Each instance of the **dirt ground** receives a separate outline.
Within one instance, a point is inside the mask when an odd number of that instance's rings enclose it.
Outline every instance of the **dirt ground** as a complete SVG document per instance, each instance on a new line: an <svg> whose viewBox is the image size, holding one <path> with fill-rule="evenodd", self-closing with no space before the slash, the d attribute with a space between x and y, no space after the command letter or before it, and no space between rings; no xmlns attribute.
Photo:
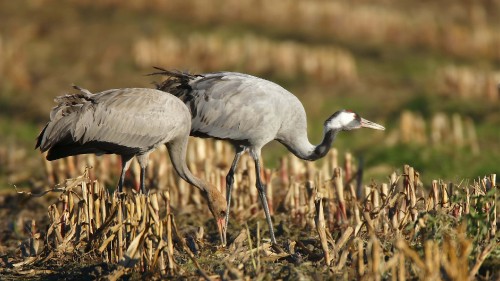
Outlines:
<svg viewBox="0 0 500 281"><path fill-rule="evenodd" d="M142 262L129 267L106 262L105 253L97 251L103 240L92 247L77 247L75 242L71 251L48 249L51 242L41 240L36 255L29 254L31 248L30 239L35 232L43 240L50 236L50 205L61 204L58 193L48 193L41 197L19 194L13 189L0 194L0 280L93 280L97 279L116 280L168 279L176 280L322 280L334 278L343 280L364 279L370 280L375 277L390 278L401 272L410 280L424 279L426 273L417 266L429 266L420 238L415 239L414 225L410 224L403 229L408 242L404 242L390 231L385 234L379 229L375 235L368 230L368 223L363 224L361 231L354 236L350 225L335 225L327 234L328 245L322 244L316 229L304 221L313 219L308 215L302 219L295 217L282 206L277 206L273 218L278 247L270 246L269 234L262 210L257 204L250 205L250 210L246 210L245 220L232 217L228 229L228 246L221 247L214 219L194 207L184 206L185 211L172 206L172 211L179 233L174 235L173 244L174 250L173 261L174 269L161 272L154 266L152 271L144 271ZM443 242L435 245L437 251L449 251L441 256L443 266L434 268L438 277L450 280L455 280L461 275L453 276L446 272L459 272L444 268L445 261L462 260L465 275L475 262L467 255L462 255L460 248L471 244L461 237L458 225L453 231L455 239L447 246L448 237L442 236ZM478 280L496 280L499 276L499 259L489 258L484 261L476 276ZM422 212L420 222L427 225L427 230L418 234L423 237L430 234L433 219L440 219L439 228L448 227L446 223L455 219L447 214L439 215L430 211L426 216ZM325 246L330 249L332 265L325 266ZM498 245L498 238L496 244L493 240L480 243L482 251L486 252L487 244ZM402 268L392 266L402 258ZM494 248L488 252L497 255L499 250ZM354 215L351 211L347 211L348 218ZM420 265L414 259L426 262ZM379 266L373 263L380 260ZM159 217L165 217L160 211ZM457 248L457 243L464 243ZM257 246L260 251L254 251Z"/></svg>
<svg viewBox="0 0 500 281"><path fill-rule="evenodd" d="M49 223L47 211L49 205L58 202L58 194L50 194L39 198L18 194L13 190L0 195L0 229L0 272L1 280L81 280L96 279L111 274L117 269L118 265L106 263L96 252L67 254L61 253L40 253L44 258L25 266L18 266L25 260L22 256L22 242L27 243L31 235L32 221L36 222L36 232L40 232L41 237L45 237ZM295 246L294 253L290 255L290 249L270 250L276 253L280 251L285 251L283 255L260 260L263 270L257 271L252 267L251 262L242 262L237 268L221 261L231 252L231 243L227 248L223 248L218 245L219 239L212 219L185 213L177 216L177 223L201 267L206 271L210 278L217 279L224 276L234 279L242 278L247 279L251 276L269 280L297 278L308 276L316 280L322 280L329 272L324 270L318 270L322 256L318 242L314 237L314 230L301 230L290 227L286 217L280 214L274 217L275 221L280 221L275 230L279 244L289 248L291 240ZM180 266L179 276L168 276L169 279L198 279L202 278L190 261L188 256L178 244L176 262ZM251 231L255 232L257 220L259 221L263 241L268 241L268 232L262 212L257 212L255 217L262 215L262 219L253 219L248 226ZM145 278L160 279L160 273L139 273L127 272L122 276L123 280L137 280ZM230 222L228 237L230 243L234 242L239 230L246 228L238 222ZM203 242L190 242L193 235L200 226L206 228Z"/></svg>

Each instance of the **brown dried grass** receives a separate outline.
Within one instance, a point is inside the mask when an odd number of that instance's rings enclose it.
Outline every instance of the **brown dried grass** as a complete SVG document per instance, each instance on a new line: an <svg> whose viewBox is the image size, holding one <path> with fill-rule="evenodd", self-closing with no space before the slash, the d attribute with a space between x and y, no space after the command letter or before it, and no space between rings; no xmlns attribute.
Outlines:
<svg viewBox="0 0 500 281"><path fill-rule="evenodd" d="M291 78L303 75L318 81L325 82L339 81L352 82L357 80L357 73L355 60L348 51L332 46L310 46L293 41L275 41L260 37L248 35L240 38L228 38L216 35L189 34L184 38L171 35L165 35L155 38L142 38L135 43L134 50L134 58L136 63L144 68L153 65L167 65L171 68L184 70L186 69L200 71L218 71L226 69L238 69L249 73L272 74L286 78Z"/></svg>
<svg viewBox="0 0 500 281"><path fill-rule="evenodd" d="M436 82L438 91L442 94L454 98L456 97L464 99L470 99L474 98L491 102L498 102L500 99L500 90L499 86L500 80L500 71L487 71L476 69L469 67L460 67L452 65L444 67L438 71Z"/></svg>
<svg viewBox="0 0 500 281"><path fill-rule="evenodd" d="M500 36L497 19L499 3L494 1L482 2L458 1L433 5L429 3L422 5L416 2L399 5L393 1L383 1L387 3L364 1L354 4L348 1L316 1L298 0L274 1L236 0L202 1L204 0L137 1L125 3L109 0L96 2L87 0L72 0L75 4L86 5L117 6L137 10L157 10L173 18L204 24L215 22L229 24L245 24L264 29L269 29L287 32L293 27L294 32L310 38L333 38L347 42L382 47L388 44L392 46L425 48L444 52L459 57L482 57L496 59L500 58Z"/></svg>
<svg viewBox="0 0 500 281"><path fill-rule="evenodd" d="M411 144L416 144L424 146L430 146L441 149L448 147L457 150L464 148L469 149L475 155L480 155L480 148L475 126L474 122L471 117L462 116L457 113L450 116L440 112L434 114L429 120L425 120L421 114L406 110L401 113L399 120L399 127L390 132L386 140L387 145L394 145L398 143Z"/></svg>
<svg viewBox="0 0 500 281"><path fill-rule="evenodd" d="M194 276L186 262L179 264L179 256L190 258L198 276L206 279L221 278L238 279L257 278L273 273L267 270L269 266L305 259L323 274L373 280L388 278L403 280L408 278L435 279L446 277L452 280L465 280L474 277L489 254L499 245L496 236L496 198L483 202L492 189L498 190L495 175L467 184L449 184L435 180L431 187L425 188L418 172L406 164L402 174L392 173L387 183L366 183L352 181L359 172L349 156L339 161L334 149L321 165L305 163L290 155L281 160L282 165L275 171L265 171L268 189L273 189L274 216L291 228L300 229L300 236L282 234L278 241L284 251L273 249L258 225L243 227L226 248L220 248L207 256L207 246L219 242L208 239L202 227L193 234L181 234L175 223L172 208L177 209L177 215L194 210L205 218L210 217L203 202L193 189L175 178L164 150L153 157L150 164L154 173L149 173L149 185L161 188L146 195L128 193L121 196L111 193L98 181L91 178L91 168L82 175L68 180L46 192L61 192L60 201L49 206L50 225L43 238L32 221L32 237L24 244L23 259L12 266L21 271L33 264L48 259L87 254L117 266L107 276L112 280L135 271L162 276ZM189 147L189 157L192 171L224 187L224 173L232 156L227 144L196 139ZM257 196L253 194L255 179L251 178L253 168L246 156L237 171L231 220L241 222L260 214ZM479 243L467 233L465 224L457 222L473 211L487 212L489 228L484 240ZM441 226L447 228L442 239L433 239L428 232L437 215L451 218L455 223ZM345 170L337 165L341 162L353 172L347 179ZM51 170L55 178L62 172L59 168ZM235 223L230 225L229 233L236 233ZM214 264L223 264L221 269L214 271ZM94 168L96 174L104 172ZM477 259L468 258L472 253ZM465 195L458 199L457 194Z"/></svg>

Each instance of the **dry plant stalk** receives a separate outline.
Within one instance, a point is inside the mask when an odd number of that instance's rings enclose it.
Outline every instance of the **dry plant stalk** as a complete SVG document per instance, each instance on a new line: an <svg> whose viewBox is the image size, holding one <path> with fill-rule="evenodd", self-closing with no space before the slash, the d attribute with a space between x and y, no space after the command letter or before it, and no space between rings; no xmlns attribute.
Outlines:
<svg viewBox="0 0 500 281"><path fill-rule="evenodd" d="M446 209L447 208L449 208L449 201L448 188L446 184L442 183L441 185L440 183L441 190L440 188L440 193L442 197L441 198L441 206Z"/></svg>
<svg viewBox="0 0 500 281"><path fill-rule="evenodd" d="M49 207L49 215L51 222L46 238L55 250L70 253L75 250L88 252L93 249L102 254L103 259L112 263L118 263L123 267L141 271L153 271L157 269L163 274L172 274L176 272L176 267L173 259L172 218L169 208L169 193L164 191L165 204L160 204L157 193L151 193L147 196L139 194L126 194L109 196L98 182L90 180L87 173L86 176L67 181L65 186L59 189L62 193L61 197L61 213L55 204ZM38 250L38 244L37 237L41 234L35 233L36 229L33 222L32 227L33 232L30 252L36 255ZM166 209L167 217L164 221L159 216L162 207ZM75 195L81 199L75 207L72 199ZM163 258L166 253L167 259Z"/></svg>
<svg viewBox="0 0 500 281"><path fill-rule="evenodd" d="M354 220L355 226L354 235L357 235L361 228L363 224L361 220L360 211L358 205L359 205L358 202L355 189L353 184L350 184L349 187L350 187L351 197L353 202L352 205L353 210L354 214Z"/></svg>
<svg viewBox="0 0 500 281"><path fill-rule="evenodd" d="M416 221L418 215L418 211L416 208L416 201L417 203L416 192L415 173L414 168L408 165L405 165L405 175L406 173L405 182L407 196L407 200L410 202L409 207L411 213L412 221Z"/></svg>
<svg viewBox="0 0 500 281"><path fill-rule="evenodd" d="M342 179L342 172L341 168L335 168L334 171L334 183L335 189L337 193L337 196L339 207L341 218L341 222L345 222L346 218L347 218L346 211L346 207L344 193L344 187Z"/></svg>
<svg viewBox="0 0 500 281"><path fill-rule="evenodd" d="M357 265L358 275L359 277L363 277L365 274L364 254L364 249L363 242L362 240L358 238L357 241Z"/></svg>
<svg viewBox="0 0 500 281"><path fill-rule="evenodd" d="M371 244L371 253L369 257L370 271L371 276L372 276L371 280L380 280L381 276L380 275L380 263L381 259L380 252L380 247L379 242L375 235L373 233L370 240Z"/></svg>
<svg viewBox="0 0 500 281"><path fill-rule="evenodd" d="M497 229L497 200L498 188L496 184L496 174L491 174L489 178L490 188L496 190L494 193L493 199L491 203L492 213L490 227L490 237L495 237Z"/></svg>
<svg viewBox="0 0 500 281"><path fill-rule="evenodd" d="M412 279L417 274L420 278L437 279L443 269L450 276L474 276L496 245L493 238L479 253L475 264L469 264L468 257L472 244L460 234L448 237L442 242L426 240L422 242L423 252L414 247L414 243L426 226L425 214L454 215L459 204L458 217L477 209L480 199L492 188L496 188L496 176L492 175L465 188L433 180L426 196L418 172L408 165L404 166L404 175L392 173L386 183L362 185L363 190L357 191L352 183L347 184L348 192L344 193L342 170L337 164L336 153L331 152L321 166L300 161L290 156L282 157L277 173L271 170L262 171L268 187L282 185L285 189L275 189L274 202L281 202L281 207L290 213L295 224L306 229L314 227L318 233L319 240L315 244L322 253L329 270L338 273L345 271L346 265L352 264L358 278L373 279L387 278L385 274L391 274L394 280ZM60 185L37 196L52 192L61 192L60 202L48 207L50 225L44 239L50 251L60 251L68 254L76 250L93 250L102 255L104 262L120 263L125 267L114 274L118 276L134 271L158 272L164 277L174 274L183 274L183 266L175 264L176 256L185 251L198 269L202 278L210 278L187 247L185 239L180 236L174 224L171 206L182 206L184 212L206 207L199 193L174 176L172 168L164 152L151 155L151 169L155 172L148 176L148 183L163 183L169 189L158 194L153 188L147 196L131 193L120 196L107 192L102 183L91 179L89 174L65 181ZM219 142L195 140L189 147L192 172L224 185L225 169L212 163L231 163L232 151ZM261 244L259 228L257 234L257 248L252 246L248 231L237 237L230 246L233 253L223 260L243 275L234 263L251 263L256 276L263 271L266 262L275 261L294 253L273 254L268 243ZM235 178L232 217L236 221L258 215L255 211L259 205L255 194L253 164L247 156L241 158L242 164L236 169ZM40 258L37 249L37 234L32 225L32 240L25 242L25 261L16 266L29 264ZM67 174L94 160L75 156L73 169L67 162L63 168L52 166L57 173ZM462 190L466 195L462 203L451 202L451 193ZM496 236L496 214L489 217L490 237ZM94 174L106 173L113 179L113 169L103 169L97 160ZM314 253L299 241L289 241L309 254ZM493 215L496 211L495 198L487 207ZM203 231L198 231L198 241L202 239ZM390 249L391 239L398 242ZM333 236L340 237L335 244ZM356 173L351 163L352 175ZM388 254L389 260L383 261ZM203 143L202 148L196 146Z"/></svg>
<svg viewBox="0 0 500 281"><path fill-rule="evenodd" d="M316 208L315 217L315 221L316 229L318 233L320 240L324 256L324 259L327 266L330 266L331 261L326 234L326 225L324 217L323 207L323 203L322 197L320 193L319 192L316 196L315 204Z"/></svg>

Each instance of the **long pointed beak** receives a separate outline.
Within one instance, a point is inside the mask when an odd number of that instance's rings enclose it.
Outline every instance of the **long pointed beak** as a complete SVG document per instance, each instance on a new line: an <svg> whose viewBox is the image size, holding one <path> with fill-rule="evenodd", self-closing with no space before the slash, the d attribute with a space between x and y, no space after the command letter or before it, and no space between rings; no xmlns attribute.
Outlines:
<svg viewBox="0 0 500 281"><path fill-rule="evenodd" d="M226 245L226 227L225 218L221 218L217 219L217 224L218 230L220 237L222 245L224 248Z"/></svg>
<svg viewBox="0 0 500 281"><path fill-rule="evenodd" d="M385 130L385 127L374 122L361 118L361 127L374 129L379 130Z"/></svg>

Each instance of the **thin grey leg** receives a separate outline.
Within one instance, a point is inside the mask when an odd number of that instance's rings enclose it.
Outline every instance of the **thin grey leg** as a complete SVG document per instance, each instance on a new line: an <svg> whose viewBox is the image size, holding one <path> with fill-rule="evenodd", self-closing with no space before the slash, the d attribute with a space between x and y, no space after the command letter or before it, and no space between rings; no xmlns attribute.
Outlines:
<svg viewBox="0 0 500 281"><path fill-rule="evenodd" d="M126 171L129 169L130 163L132 157L127 156L123 156L121 157L122 163L122 169L118 185L118 192L121 193L123 192L123 186L125 178Z"/></svg>
<svg viewBox="0 0 500 281"><path fill-rule="evenodd" d="M145 187L145 181L146 167L141 167L140 184L140 190L142 194L146 194Z"/></svg>
<svg viewBox="0 0 500 281"><path fill-rule="evenodd" d="M146 194L145 185L146 169L148 165L149 153L145 153L147 154L137 155L137 159L139 163L140 167L140 190L139 190L142 194Z"/></svg>
<svg viewBox="0 0 500 281"><path fill-rule="evenodd" d="M230 169L226 177L226 195L227 207L225 223L225 231L224 236L226 236L226 234L229 218L231 199L232 190L234 182L234 173L237 166L240 158L243 153L244 153L245 149L244 147L239 146L235 146L236 153Z"/></svg>
<svg viewBox="0 0 500 281"><path fill-rule="evenodd" d="M258 190L259 196L261 200L262 206L263 206L266 218L269 228L270 235L271 237L271 241L273 244L277 244L276 241L274 233L273 226L270 214L267 200L266 191L263 184L261 180L260 173L261 169L259 161L259 158L254 156L255 167L256 173L256 186Z"/></svg>

